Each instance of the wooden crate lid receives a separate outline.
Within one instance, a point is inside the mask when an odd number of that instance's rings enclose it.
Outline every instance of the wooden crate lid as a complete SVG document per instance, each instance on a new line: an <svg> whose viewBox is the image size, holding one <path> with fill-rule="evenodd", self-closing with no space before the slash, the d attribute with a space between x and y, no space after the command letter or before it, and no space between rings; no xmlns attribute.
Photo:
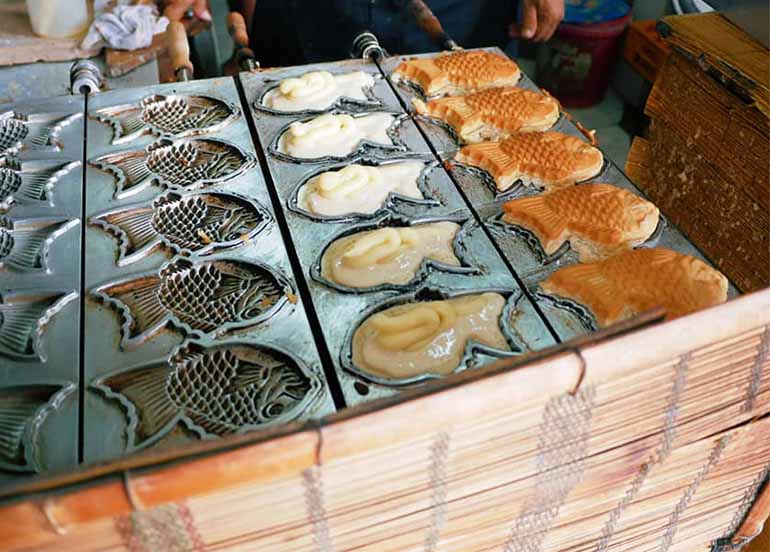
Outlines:
<svg viewBox="0 0 770 552"><path fill-rule="evenodd" d="M658 22L658 31L667 40L674 50L696 60L702 68L716 77L735 93L743 97L745 101L755 102L757 107L766 117L770 117L770 51L739 28L718 13L708 13L682 16L668 16Z"/></svg>

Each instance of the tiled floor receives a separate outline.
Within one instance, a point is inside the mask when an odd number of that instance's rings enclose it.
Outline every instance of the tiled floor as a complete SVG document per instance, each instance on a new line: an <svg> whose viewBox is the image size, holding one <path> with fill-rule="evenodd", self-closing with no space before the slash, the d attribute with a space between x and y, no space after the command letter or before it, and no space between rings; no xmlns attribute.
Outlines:
<svg viewBox="0 0 770 552"><path fill-rule="evenodd" d="M597 136L600 146L603 150L617 166L623 169L631 143L632 137L619 125L623 115L623 103L616 93L610 87L603 101L593 107L580 109L569 109L570 114L587 128L597 131ZM536 73L534 60L521 58L517 61L525 73L534 79Z"/></svg>

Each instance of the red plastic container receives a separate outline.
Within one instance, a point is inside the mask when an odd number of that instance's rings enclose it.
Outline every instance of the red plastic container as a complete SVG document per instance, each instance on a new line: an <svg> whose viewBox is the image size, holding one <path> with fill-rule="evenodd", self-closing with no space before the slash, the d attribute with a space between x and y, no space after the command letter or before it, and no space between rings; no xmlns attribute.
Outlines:
<svg viewBox="0 0 770 552"><path fill-rule="evenodd" d="M601 101L609 84L611 66L617 55L619 39L630 21L631 13L625 16L605 22L584 24L560 24L552 39L538 49L537 64L537 83L559 99L565 107L589 107Z"/></svg>

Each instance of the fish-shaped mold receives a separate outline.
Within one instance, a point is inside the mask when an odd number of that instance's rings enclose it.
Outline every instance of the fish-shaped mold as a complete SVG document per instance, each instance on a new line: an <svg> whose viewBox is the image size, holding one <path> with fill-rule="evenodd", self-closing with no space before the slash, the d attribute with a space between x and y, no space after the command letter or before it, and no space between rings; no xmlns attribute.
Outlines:
<svg viewBox="0 0 770 552"><path fill-rule="evenodd" d="M0 435L0 469L19 472L41 472L43 467L38 457L38 432L48 417L55 414L65 400L75 388L74 384L69 383L64 385L36 385L16 386L0 388L0 427L3 431Z"/></svg>
<svg viewBox="0 0 770 552"><path fill-rule="evenodd" d="M564 187L592 178L599 173L603 165L603 156L600 150L575 137L552 131L540 133L523 133L495 142L485 142L463 146L455 157L457 161L480 168L488 173L494 179L498 192L505 192L517 181L522 181L525 185L543 188L547 191Z"/></svg>
<svg viewBox="0 0 770 552"><path fill-rule="evenodd" d="M34 295L17 293L0 295L0 357L24 361L46 361L42 345L42 338L51 319L66 304L76 295L50 294L38 294Z"/></svg>
<svg viewBox="0 0 770 552"><path fill-rule="evenodd" d="M428 267L455 272L467 272L473 270L463 266L455 251L455 244L462 226L455 221L437 221L405 227L388 226L354 233L334 240L324 251L314 266L313 276L324 283L347 290L366 291L383 287L395 287L408 285L427 273Z"/></svg>
<svg viewBox="0 0 770 552"><path fill-rule="evenodd" d="M64 127L81 117L81 114L61 115L38 115L28 116L13 112L0 113L0 156L9 155L14 155L25 149L50 149L61 150L62 146L59 140L59 135Z"/></svg>
<svg viewBox="0 0 770 552"><path fill-rule="evenodd" d="M358 373L379 383L397 385L415 382L427 377L445 376L455 371L462 365L470 347L480 347L497 355L511 354L511 346L503 332L501 322L506 306L506 298L498 292L481 292L441 300L400 302L371 314L356 328L350 340L350 367Z"/></svg>
<svg viewBox="0 0 770 552"><path fill-rule="evenodd" d="M219 334L231 329L255 326L273 315L286 301L288 295L293 295L293 288L285 277L260 264L226 260L192 262L185 259L176 259L156 272L139 275L101 286L93 292L95 296L117 307L123 315L122 344L129 347L146 341L171 324L186 332L198 335Z"/></svg>
<svg viewBox="0 0 770 552"><path fill-rule="evenodd" d="M725 301L727 297L728 281L724 275L697 258L661 248L629 250L599 262L569 266L556 271L540 284L540 289L549 296L567 299L585 307L592 313L601 328L653 309L663 307L666 311L666 319L678 317Z"/></svg>
<svg viewBox="0 0 770 552"><path fill-rule="evenodd" d="M181 421L201 436L222 436L266 427L298 418L317 400L323 387L322 381L299 360L289 353L270 347L235 343L206 348L192 342L179 348L165 362L161 361L110 374L95 381L92 386L111 398L119 400L129 414L129 449L142 448L160 439Z"/></svg>
<svg viewBox="0 0 770 552"><path fill-rule="evenodd" d="M37 161L33 163L22 163L14 158L6 158L0 166L0 205L7 206L14 203L27 203L44 202L49 199L50 192L63 176L80 166L80 161L74 161L66 163L51 163L47 161Z"/></svg>
<svg viewBox="0 0 770 552"><path fill-rule="evenodd" d="M94 114L96 119L111 126L114 133L113 144L126 143L145 134L166 135L181 137L203 134L218 131L234 120L240 113L239 109L232 104L212 97L192 95L154 95L143 99L138 103L127 104L101 109Z"/></svg>
<svg viewBox="0 0 770 552"><path fill-rule="evenodd" d="M168 192L151 202L117 209L93 216L89 222L103 228L118 239L119 245L118 265L123 266L134 262L160 248L186 256L194 254L205 255L218 251L239 247L257 235L271 219L266 210L251 200L236 194L221 192L197 193L182 195L175 192Z"/></svg>
<svg viewBox="0 0 770 552"><path fill-rule="evenodd" d="M655 205L626 190L607 184L583 184L543 194L511 200L503 205L504 213L502 220L506 223L524 228L536 236L546 256L553 255L567 240L583 262L600 260L622 251L633 248L645 242L655 231L659 222L659 211Z"/></svg>
<svg viewBox="0 0 770 552"><path fill-rule="evenodd" d="M502 87L480 91L464 96L440 98L424 102L418 99L413 100L414 107L419 114L438 119L452 127L457 135L466 143L477 143L482 141L499 140L520 132L528 132L545 131L555 124L559 117L560 110L558 102L551 97L516 87Z"/></svg>
<svg viewBox="0 0 770 552"><path fill-rule="evenodd" d="M402 80L418 86L426 96L451 95L461 95L488 88L515 85L521 77L521 72L517 64L506 56L486 51L462 51L432 57L408 59L399 64L392 75L393 80L397 82Z"/></svg>
<svg viewBox="0 0 770 552"><path fill-rule="evenodd" d="M403 120L392 113L374 112L354 116L349 114L326 114L304 121L297 121L290 124L280 134L270 148L272 154L290 161L303 162L316 162L329 159L343 160L369 146L388 149L403 149L393 141L392 130Z"/></svg>
<svg viewBox="0 0 770 552"><path fill-rule="evenodd" d="M333 74L326 71L312 71L297 77L286 78L264 92L256 104L258 108L281 113L320 112L343 103L350 103L369 106L377 106L382 104L378 101L370 98L369 93L375 82L373 75L361 71L357 71L341 74Z"/></svg>
<svg viewBox="0 0 770 552"><path fill-rule="evenodd" d="M46 269L48 252L55 239L72 227L78 224L78 220L70 221L29 220L15 222L8 216L0 215L0 269L10 268L22 272L37 271Z"/></svg>
<svg viewBox="0 0 770 552"><path fill-rule="evenodd" d="M115 175L117 179L116 198L122 198L138 193L151 184L156 183L162 187L182 190L199 188L229 180L241 174L254 164L254 157L236 146L222 141L202 139L181 139L177 140L161 139L143 149L108 154L91 161L91 165Z"/></svg>

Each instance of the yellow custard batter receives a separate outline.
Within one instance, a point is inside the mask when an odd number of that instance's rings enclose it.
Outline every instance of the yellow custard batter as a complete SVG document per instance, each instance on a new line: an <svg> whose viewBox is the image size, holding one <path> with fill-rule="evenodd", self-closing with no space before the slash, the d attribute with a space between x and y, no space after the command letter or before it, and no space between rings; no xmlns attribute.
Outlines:
<svg viewBox="0 0 770 552"><path fill-rule="evenodd" d="M356 213L365 214L374 213L384 205L390 193L397 193L410 198L423 199L423 195L419 189L417 182L424 168L424 163L416 161L407 161L374 167L357 164L350 165L340 170L325 172L309 180L299 191L298 202L302 209L315 214L329 216L339 216Z"/></svg>
<svg viewBox="0 0 770 552"><path fill-rule="evenodd" d="M394 115L383 113L374 113L357 117L345 114L325 114L305 122L293 122L279 140L279 151L296 158L313 159L329 156L344 157L355 151L363 140L367 140L375 143L389 146L394 144L386 132L394 122Z"/></svg>
<svg viewBox="0 0 770 552"><path fill-rule="evenodd" d="M386 379L402 379L429 373L444 375L452 373L460 363L468 340L473 339L487 346L504 351L511 350L501 331L499 322L505 303L504 297L497 293L488 292L440 301L420 302L395 306L379 312L366 319L354 333L352 347L352 362L361 370Z"/></svg>
<svg viewBox="0 0 770 552"><path fill-rule="evenodd" d="M321 263L323 276L328 280L352 288L367 288L387 283L396 284L406 284L412 280L424 259L430 259L450 265L459 266L460 262L454 254L453 241L461 225L451 222L444 221L403 228L388 227L358 233L339 239L331 244L324 253Z"/></svg>
<svg viewBox="0 0 770 552"><path fill-rule="evenodd" d="M343 97L363 101L368 99L363 90L374 85L373 75L360 71L337 75L324 71L313 71L296 78L288 78L281 81L278 86L268 92L262 100L263 105L278 111L291 112L307 110L323 110L333 106L336 101Z"/></svg>

